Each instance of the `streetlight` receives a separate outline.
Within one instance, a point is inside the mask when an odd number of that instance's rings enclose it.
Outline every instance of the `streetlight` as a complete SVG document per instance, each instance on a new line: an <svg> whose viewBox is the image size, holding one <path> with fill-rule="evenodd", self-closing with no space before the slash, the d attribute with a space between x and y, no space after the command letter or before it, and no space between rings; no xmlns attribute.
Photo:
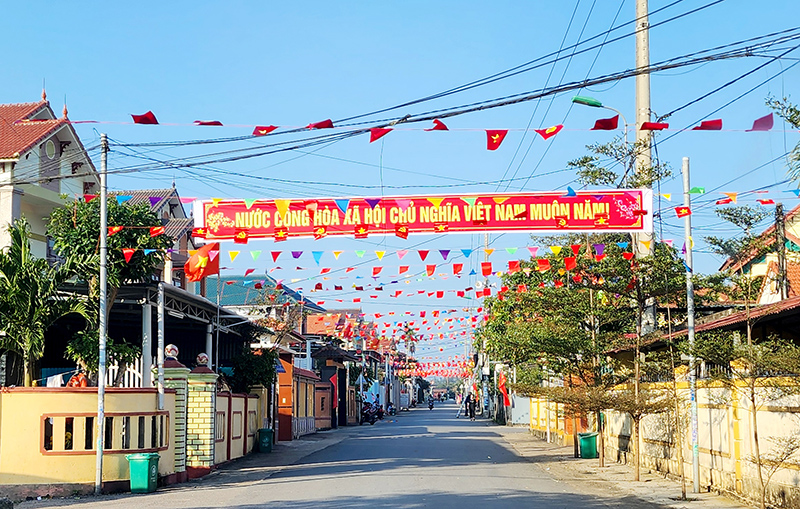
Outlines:
<svg viewBox="0 0 800 509"><path fill-rule="evenodd" d="M576 96L571 99L573 103L591 107L607 109L617 113L622 118L624 126L623 131L624 129L625 142L627 146L628 143L628 124L626 118L619 110L605 105L600 101L592 97L580 96Z"/></svg>

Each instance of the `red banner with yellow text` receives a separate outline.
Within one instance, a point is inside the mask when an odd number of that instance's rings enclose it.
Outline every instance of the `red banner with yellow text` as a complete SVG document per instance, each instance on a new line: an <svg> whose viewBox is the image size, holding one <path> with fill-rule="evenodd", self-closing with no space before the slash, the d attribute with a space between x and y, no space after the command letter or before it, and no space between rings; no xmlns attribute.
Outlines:
<svg viewBox="0 0 800 509"><path fill-rule="evenodd" d="M645 189L619 189L621 190L552 192L417 196L252 200L213 199L194 202L195 235L211 241L232 240L243 242L253 239L272 239L280 241L295 237L355 236L360 239L372 235L395 235L405 238L410 234L476 233L483 232L521 232L542 233L602 231L617 232L652 232L652 191Z"/></svg>

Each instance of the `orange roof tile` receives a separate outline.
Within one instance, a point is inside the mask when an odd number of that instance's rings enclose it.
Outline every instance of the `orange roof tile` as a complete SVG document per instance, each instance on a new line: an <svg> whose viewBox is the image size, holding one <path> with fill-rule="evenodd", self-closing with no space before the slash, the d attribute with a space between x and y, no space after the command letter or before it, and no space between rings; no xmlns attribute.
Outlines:
<svg viewBox="0 0 800 509"><path fill-rule="evenodd" d="M0 104L0 158L16 158L20 154L31 148L48 135L68 122L65 118L40 120L31 118L49 105L45 100L37 103Z"/></svg>

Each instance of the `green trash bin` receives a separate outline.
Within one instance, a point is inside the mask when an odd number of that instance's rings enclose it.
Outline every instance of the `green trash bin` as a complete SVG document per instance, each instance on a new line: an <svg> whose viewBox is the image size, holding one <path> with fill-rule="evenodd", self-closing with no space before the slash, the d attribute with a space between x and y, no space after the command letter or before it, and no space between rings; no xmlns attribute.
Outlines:
<svg viewBox="0 0 800 509"><path fill-rule="evenodd" d="M598 458L597 445L597 432L589 432L587 433L578 433L580 449L580 454L581 458L588 459Z"/></svg>
<svg viewBox="0 0 800 509"><path fill-rule="evenodd" d="M258 451L263 453L267 453L272 451L273 441L273 429L269 428L263 428L258 430Z"/></svg>
<svg viewBox="0 0 800 509"><path fill-rule="evenodd" d="M158 480L158 463L160 456L156 453L139 453L137 454L130 454L125 456L129 462L130 478L130 487L132 493L150 493L156 491Z"/></svg>

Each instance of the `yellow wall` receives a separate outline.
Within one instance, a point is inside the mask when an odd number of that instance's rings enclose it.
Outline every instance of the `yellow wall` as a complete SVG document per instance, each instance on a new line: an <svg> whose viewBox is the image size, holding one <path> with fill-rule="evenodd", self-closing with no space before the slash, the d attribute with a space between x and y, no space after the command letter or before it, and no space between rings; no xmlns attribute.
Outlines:
<svg viewBox="0 0 800 509"><path fill-rule="evenodd" d="M87 416L97 416L97 388L6 388L0 395L0 484L34 484L93 483L95 478L96 458L94 452L96 431L92 432L91 449L85 449L85 420ZM129 389L107 388L105 400L106 417L113 417L113 433L111 447L105 447L103 475L104 482L129 479L128 462L124 455L143 451L160 453L159 474L163 476L174 473L174 451L171 438L176 394L169 390L165 396L165 412L158 414L156 389ZM138 416L145 416L144 448L139 449ZM70 451L65 439L65 428L69 418L73 418L72 447ZM123 427L126 416L130 418L130 444L123 444ZM157 432L155 447L151 447L151 416L156 416ZM47 424L52 421L52 440L45 440ZM160 431L162 416L164 425L163 436Z"/></svg>

